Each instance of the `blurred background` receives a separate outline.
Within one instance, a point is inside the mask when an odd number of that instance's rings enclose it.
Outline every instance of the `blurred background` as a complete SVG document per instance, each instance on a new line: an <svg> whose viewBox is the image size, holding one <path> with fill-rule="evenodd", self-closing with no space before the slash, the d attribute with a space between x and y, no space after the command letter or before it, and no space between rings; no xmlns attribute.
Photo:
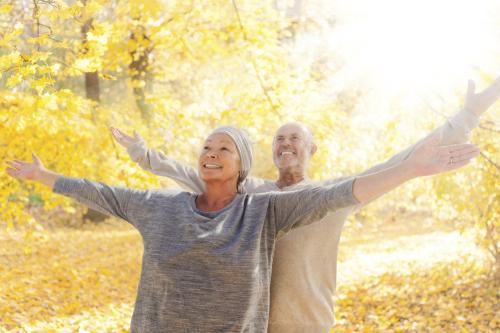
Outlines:
<svg viewBox="0 0 500 333"><path fill-rule="evenodd" d="M312 179L326 179L359 172L409 146L458 111L463 104L468 79L474 79L478 90L484 89L500 72L500 2L496 0L378 0L281 1L217 0L184 1L52 0L1 0L0 7L0 160L29 159L34 150L48 167L62 174L136 188L177 187L173 182L141 171L112 139L108 126L115 126L129 133L136 129L150 145L185 163L195 163L203 137L218 125L231 124L245 128L253 139L256 158L252 175L270 179L277 177L271 158L271 138L280 124L293 120L303 122L313 130L319 148L309 168ZM337 299L335 332L492 332L499 328L500 216L499 102L483 115L471 138L482 150L481 156L468 167L449 174L412 181L357 212L348 221L341 244L339 294ZM38 186L12 179L4 171L0 176L0 332L120 332L128 329L138 278L142 248L139 235L125 223L111 220Z"/></svg>

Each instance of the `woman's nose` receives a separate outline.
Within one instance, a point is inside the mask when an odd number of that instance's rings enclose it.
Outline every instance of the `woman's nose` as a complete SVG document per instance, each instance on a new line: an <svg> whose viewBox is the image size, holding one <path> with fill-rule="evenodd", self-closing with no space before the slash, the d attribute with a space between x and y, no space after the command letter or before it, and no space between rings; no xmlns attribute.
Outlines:
<svg viewBox="0 0 500 333"><path fill-rule="evenodd" d="M215 158L217 157L216 153L212 151L208 151L206 154L207 157L210 158Z"/></svg>

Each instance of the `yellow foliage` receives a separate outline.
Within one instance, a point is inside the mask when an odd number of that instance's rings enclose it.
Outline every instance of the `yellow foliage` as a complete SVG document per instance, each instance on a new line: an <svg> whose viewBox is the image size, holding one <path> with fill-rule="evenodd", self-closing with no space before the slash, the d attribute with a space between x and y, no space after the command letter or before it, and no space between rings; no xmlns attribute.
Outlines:
<svg viewBox="0 0 500 333"><path fill-rule="evenodd" d="M312 128L319 149L311 164L310 174L313 179L324 179L358 172L391 156L419 138L400 129L403 117L392 117L383 132L359 127L351 122L361 93L350 87L329 98L318 98L317 90L325 89L326 78L335 74L310 65L295 66L285 45L298 23L291 23L271 7L251 0L238 1L244 31L240 26L231 2L219 0L185 1L112 1L102 0L70 1L39 2L39 11L34 18L32 8L25 8L29 2L13 2L0 5L0 83L0 160L29 159L34 150L51 169L66 175L89 178L117 185L140 188L172 186L172 182L141 171L112 140L108 128L111 124L128 132L135 129L154 147L181 161L195 161L203 134L222 124L233 124L247 129L255 144L255 167L251 174L273 179L277 172L270 161L272 136L279 125L292 120L304 122ZM13 285L1 284L17 301L7 304L1 302L1 324L13 328L21 322L42 332L58 331L60 327L80 327L82 331L92 331L88 318L104 330L121 331L126 329L134 292L120 296L111 284L116 267L97 258L99 251L80 254L80 249L94 248L111 251L119 243L94 235L75 232L53 238L34 233L29 237L45 239L42 247L20 239L12 246L22 262L18 267L0 265L0 276ZM436 220L454 220L464 231L474 224L478 242L494 256L500 240L499 157L500 146L496 127L498 109L491 112L481 123L484 128L476 132L474 138L484 153L473 168L455 174L409 183L351 217L346 232L354 234L367 226L393 222L404 212L432 211ZM390 330L420 331L425 321L418 319L416 329L404 315L419 310L397 291L405 285L431 281L440 289L426 292L415 288L436 301L449 282L440 282L439 277L451 277L444 268L436 268L437 273L417 272L409 277L386 276L376 281L387 286L374 294L363 285L343 290L345 297L339 302L352 302L360 296L360 303L341 305L339 332L374 328L374 321ZM0 176L0 223L13 233L20 226L36 229L29 209L40 206L49 212L60 206L68 213L77 213L81 208L72 201L53 194L42 186L18 182L2 172ZM98 72L100 102L86 98L85 73ZM478 271L475 276L465 274L458 287L464 293L469 282L475 280L488 291L491 285ZM27 277L33 268L42 278L55 284L46 291L37 291L35 281ZM439 306L443 318L466 308L460 300L453 298L457 304ZM124 279L138 259L135 251L117 270L124 269L115 279ZM144 121L137 100L141 93L151 109L151 119ZM401 316L393 306L377 303L384 294L406 310ZM47 272L36 259L50 254L56 255ZM423 133L437 123L435 119L414 125ZM102 290L106 290L97 311L89 306ZM93 284L106 286L86 295L80 293ZM465 321L485 326L485 321L464 315ZM81 247L67 249L66 236ZM130 291L131 282L123 280L118 285ZM491 295L475 290L489 304ZM26 312L26 299L36 303ZM90 22L86 36L82 34L83 25ZM84 265L80 255L95 264ZM136 241L136 236L127 235L126 241ZM378 307L387 312L371 314ZM52 318L57 329L45 321ZM354 326L361 316L363 326ZM127 251L117 250L120 255L127 256ZM484 315L479 309L471 315Z"/></svg>

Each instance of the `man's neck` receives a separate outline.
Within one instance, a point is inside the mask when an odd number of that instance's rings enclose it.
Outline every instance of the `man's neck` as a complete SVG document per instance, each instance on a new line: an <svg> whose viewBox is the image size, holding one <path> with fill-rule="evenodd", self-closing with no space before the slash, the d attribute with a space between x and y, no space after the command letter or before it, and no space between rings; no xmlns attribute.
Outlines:
<svg viewBox="0 0 500 333"><path fill-rule="evenodd" d="M281 189L288 186L294 185L302 181L307 178L307 177L306 173L302 170L292 169L282 169L284 170L279 170L279 177L277 181L276 182L277 187Z"/></svg>

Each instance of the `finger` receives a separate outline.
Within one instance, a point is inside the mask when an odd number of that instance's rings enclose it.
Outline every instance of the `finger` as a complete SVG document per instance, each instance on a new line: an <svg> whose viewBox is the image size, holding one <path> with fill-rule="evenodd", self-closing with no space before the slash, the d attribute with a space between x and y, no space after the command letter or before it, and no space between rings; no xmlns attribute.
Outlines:
<svg viewBox="0 0 500 333"><path fill-rule="evenodd" d="M471 160L479 155L479 152L468 152L468 153L457 156L454 156L450 157L446 164L449 165L453 165L460 164L464 162L470 162Z"/></svg>
<svg viewBox="0 0 500 333"><path fill-rule="evenodd" d="M116 131L115 129L111 129L111 133L114 138L117 139L119 135Z"/></svg>
<svg viewBox="0 0 500 333"><path fill-rule="evenodd" d="M13 177L18 178L19 176L19 171L15 169L9 168L6 169L7 174Z"/></svg>
<svg viewBox="0 0 500 333"><path fill-rule="evenodd" d="M33 151L32 153L32 157L34 162L37 166L41 166L42 164L42 163L38 157Z"/></svg>
<svg viewBox="0 0 500 333"><path fill-rule="evenodd" d="M473 151L467 151L463 153L459 154L455 156L451 156L450 159L450 160L452 159L454 161L459 161L467 159L471 159L476 157L481 153L477 150Z"/></svg>
<svg viewBox="0 0 500 333"><path fill-rule="evenodd" d="M466 150L463 150L459 152L456 152L450 155L449 156L450 159L459 159L463 157L471 156L471 158L474 157L478 156L480 154L480 150L478 149L470 149Z"/></svg>
<svg viewBox="0 0 500 333"><path fill-rule="evenodd" d="M133 138L122 131L118 129L116 129L117 136L124 140L129 139Z"/></svg>
<svg viewBox="0 0 500 333"><path fill-rule="evenodd" d="M144 140L140 134L135 130L134 131L134 138L137 140L145 141Z"/></svg>
<svg viewBox="0 0 500 333"><path fill-rule="evenodd" d="M7 164L12 167L18 169L22 166L21 165L15 161L6 161L6 165Z"/></svg>
<svg viewBox="0 0 500 333"><path fill-rule="evenodd" d="M471 154L476 156L477 155L480 153L480 149L477 147L469 147L471 148L467 148L456 151L452 153L452 156L457 155L461 156L465 156Z"/></svg>
<svg viewBox="0 0 500 333"><path fill-rule="evenodd" d="M469 79L468 81L467 92L467 98L470 98L474 96L475 92L475 82L473 80Z"/></svg>
<svg viewBox="0 0 500 333"><path fill-rule="evenodd" d="M124 139L125 140L124 136L122 134L119 130L116 130L113 134L114 138L121 143L121 141L122 143Z"/></svg>
<svg viewBox="0 0 500 333"><path fill-rule="evenodd" d="M30 163L20 160L16 159L12 160L23 165L25 165L30 164Z"/></svg>
<svg viewBox="0 0 500 333"><path fill-rule="evenodd" d="M446 166L445 170L448 171L460 168L470 163L471 160L470 159L468 160L464 160L456 163L450 164L449 164Z"/></svg>
<svg viewBox="0 0 500 333"><path fill-rule="evenodd" d="M462 143L464 144L459 144L444 146L439 147L440 151L448 152L448 154L451 154L465 150L471 150L475 149L477 150L479 149L476 145L468 143Z"/></svg>

